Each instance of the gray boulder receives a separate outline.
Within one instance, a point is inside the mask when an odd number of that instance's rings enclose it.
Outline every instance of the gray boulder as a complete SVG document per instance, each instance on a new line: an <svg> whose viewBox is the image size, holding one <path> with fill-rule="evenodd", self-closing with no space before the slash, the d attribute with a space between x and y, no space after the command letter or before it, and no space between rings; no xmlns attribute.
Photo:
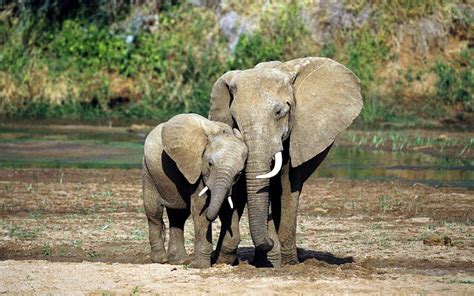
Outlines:
<svg viewBox="0 0 474 296"><path fill-rule="evenodd" d="M249 18L250 19L244 18L234 11L230 11L222 15L219 20L219 24L222 34L227 38L228 42L228 47L231 52L234 52L235 48L238 43L239 39L242 34L250 34L254 31L255 25L253 19Z"/></svg>

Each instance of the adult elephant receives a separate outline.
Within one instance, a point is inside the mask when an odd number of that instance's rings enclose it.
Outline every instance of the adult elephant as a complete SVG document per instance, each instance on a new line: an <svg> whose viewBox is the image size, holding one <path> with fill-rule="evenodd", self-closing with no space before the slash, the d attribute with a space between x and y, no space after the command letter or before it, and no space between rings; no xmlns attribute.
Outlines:
<svg viewBox="0 0 474 296"><path fill-rule="evenodd" d="M284 62L277 61L260 63L251 69L230 71L221 76L214 85L211 94L210 119L226 123L240 130L249 149L245 178L247 190L250 233L256 249L256 258L266 258L274 267L283 264L294 264L298 262L296 244L296 228L298 201L303 184L326 156L336 136L350 125L360 112L363 105L358 78L347 68L331 59L316 57L307 57ZM272 212L269 216L269 204L271 200ZM272 157L275 163L272 170Z"/></svg>

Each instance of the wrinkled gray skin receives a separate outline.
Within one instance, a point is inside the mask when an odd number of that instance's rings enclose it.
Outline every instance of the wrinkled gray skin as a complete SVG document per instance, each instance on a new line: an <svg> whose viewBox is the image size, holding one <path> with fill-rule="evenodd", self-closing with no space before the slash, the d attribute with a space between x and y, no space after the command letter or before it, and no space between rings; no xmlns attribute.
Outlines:
<svg viewBox="0 0 474 296"><path fill-rule="evenodd" d="M360 112L362 103L358 78L344 66L330 59L324 58L309 57L283 62L268 62L259 64L253 69L229 71L219 78L214 85L211 95L210 119L228 124L239 129L249 149L245 178L247 190L249 222L251 236L256 248L256 263L260 265L280 266L282 264L294 264L298 262L295 236L297 216L298 202L303 184L326 156L336 136L350 125ZM283 165L278 174L270 179L255 178L272 170L272 158L278 151L283 153Z"/></svg>
<svg viewBox="0 0 474 296"><path fill-rule="evenodd" d="M195 114L182 114L172 118L167 122L159 125L149 133L145 141L143 167L142 173L144 206L148 222L152 261L158 263L183 264L189 262L184 246L183 228L186 220L192 211L195 232L194 253L191 266L197 268L205 268L211 265L212 242L211 223L217 216L222 208L221 220L223 225L217 251L219 262L232 263L235 259L235 251L240 240L238 223L245 201L236 201L233 211L227 203L227 198L236 179L244 167L247 155L247 148L239 132L222 123L214 122ZM168 251L164 247L165 234L162 216L166 207L170 225ZM207 185L209 189L205 195L198 196L199 192Z"/></svg>

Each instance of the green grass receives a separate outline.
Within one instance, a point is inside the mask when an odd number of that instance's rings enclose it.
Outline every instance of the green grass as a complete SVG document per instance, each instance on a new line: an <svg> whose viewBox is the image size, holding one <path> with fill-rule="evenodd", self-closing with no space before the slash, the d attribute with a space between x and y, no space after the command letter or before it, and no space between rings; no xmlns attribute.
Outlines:
<svg viewBox="0 0 474 296"><path fill-rule="evenodd" d="M470 279L472 278L467 278L465 279L461 279L449 280L448 283L453 284L465 284L474 285L474 278Z"/></svg>
<svg viewBox="0 0 474 296"><path fill-rule="evenodd" d="M132 233L134 240L136 240L141 241L145 239L145 233L142 228L136 227L134 231Z"/></svg>
<svg viewBox="0 0 474 296"><path fill-rule="evenodd" d="M36 229L28 230L23 229L16 225L14 225L9 228L9 236L11 237L18 238L22 240L34 239L35 238L38 236L38 232L40 232Z"/></svg>
<svg viewBox="0 0 474 296"><path fill-rule="evenodd" d="M39 219L43 218L43 213L39 210L33 210L28 213L28 218L33 219Z"/></svg>
<svg viewBox="0 0 474 296"><path fill-rule="evenodd" d="M52 252L49 243L48 245L47 243L43 245L42 250L42 254L45 256L51 256L52 254Z"/></svg>
<svg viewBox="0 0 474 296"><path fill-rule="evenodd" d="M375 150L381 150L397 152L418 151L424 151L422 149L430 149L431 152L441 155L441 160L445 155L445 149L451 149L451 154L454 154L459 164L468 163L469 160L465 157L474 146L474 139L468 137L458 138L453 138L438 136L408 133L407 131L402 131L392 130L385 132L359 133L352 131L346 133L339 137L338 142L343 145L349 145L356 149L365 149L369 148Z"/></svg>
<svg viewBox="0 0 474 296"><path fill-rule="evenodd" d="M8 194L13 193L13 184L9 182L10 183L4 183L4 192Z"/></svg>
<svg viewBox="0 0 474 296"><path fill-rule="evenodd" d="M393 197L386 195L379 197L379 205L383 213L388 212L386 211L394 210L399 207L400 207L400 201L393 198Z"/></svg>
<svg viewBox="0 0 474 296"><path fill-rule="evenodd" d="M101 256L100 255L98 252L91 250L92 251L88 251L87 250L86 255L88 259L95 259Z"/></svg>

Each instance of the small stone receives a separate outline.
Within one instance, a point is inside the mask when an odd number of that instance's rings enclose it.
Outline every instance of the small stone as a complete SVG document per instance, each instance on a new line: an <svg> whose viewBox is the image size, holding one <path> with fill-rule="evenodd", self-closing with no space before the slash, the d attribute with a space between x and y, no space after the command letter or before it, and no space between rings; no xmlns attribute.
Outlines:
<svg viewBox="0 0 474 296"><path fill-rule="evenodd" d="M427 223L433 220L429 217L416 217L409 220L412 222L419 223Z"/></svg>

